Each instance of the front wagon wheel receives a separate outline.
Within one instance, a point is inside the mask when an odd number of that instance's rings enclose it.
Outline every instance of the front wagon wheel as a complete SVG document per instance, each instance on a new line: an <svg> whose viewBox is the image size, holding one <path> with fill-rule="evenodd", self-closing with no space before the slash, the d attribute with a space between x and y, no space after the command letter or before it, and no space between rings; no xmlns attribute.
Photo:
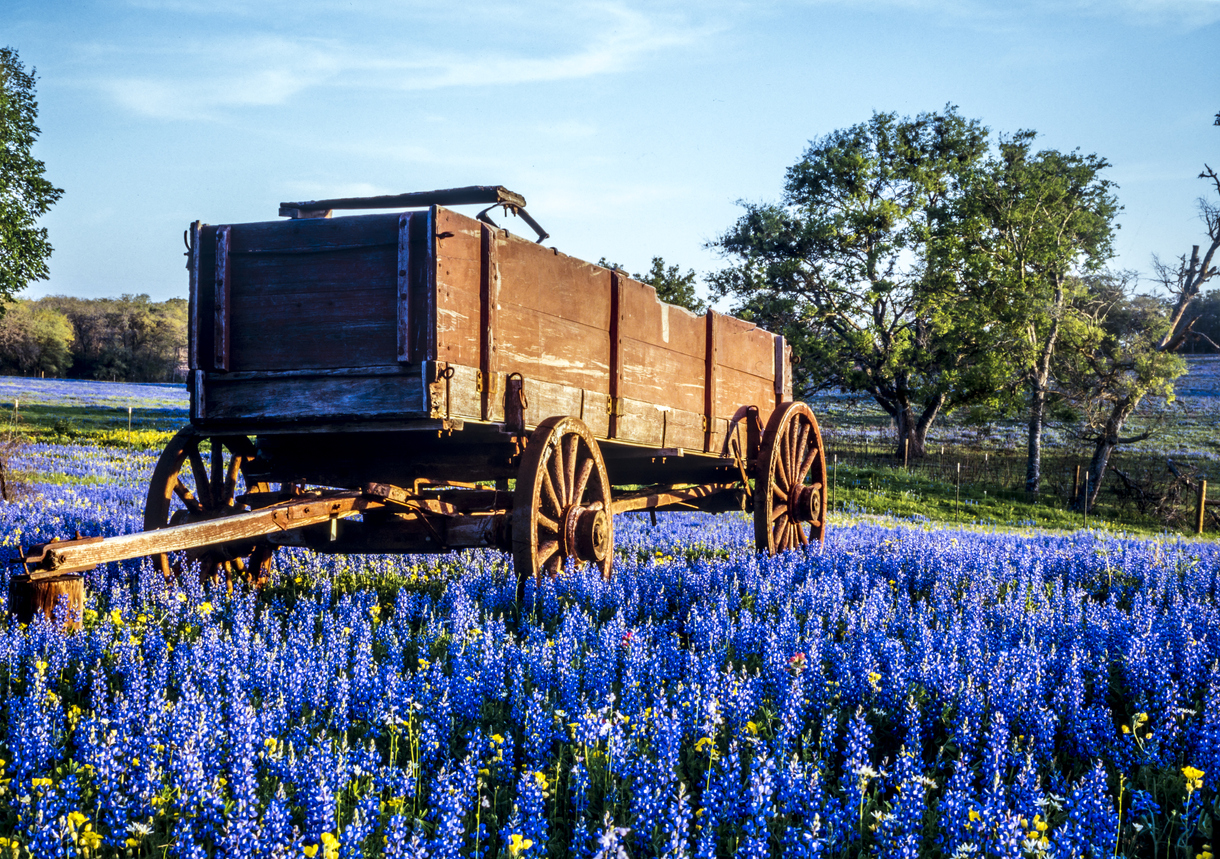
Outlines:
<svg viewBox="0 0 1220 859"><path fill-rule="evenodd" d="M144 513L144 530L149 531L176 525L209 520L242 512L247 509L236 500L244 485L243 466L254 458L254 446L245 436L203 437L187 426L173 437L159 457L149 484ZM267 575L274 547L264 542L195 547L178 553L153 555L153 563L169 580L180 574L191 564L198 563L201 581L214 581L222 571L228 577L244 575L256 581ZM266 490L262 484L248 487L250 491Z"/></svg>

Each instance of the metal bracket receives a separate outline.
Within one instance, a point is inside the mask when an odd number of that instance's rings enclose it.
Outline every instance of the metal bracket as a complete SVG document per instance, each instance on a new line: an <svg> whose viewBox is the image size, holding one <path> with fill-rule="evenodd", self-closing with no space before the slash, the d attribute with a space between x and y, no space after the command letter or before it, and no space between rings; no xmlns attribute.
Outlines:
<svg viewBox="0 0 1220 859"><path fill-rule="evenodd" d="M476 372L476 391L480 393L484 392L494 395L498 389L498 374L494 373L484 373L481 369Z"/></svg>
<svg viewBox="0 0 1220 859"><path fill-rule="evenodd" d="M606 405L606 414L610 416L621 416L624 414L623 407L623 398L610 396L608 394Z"/></svg>
<svg viewBox="0 0 1220 859"><path fill-rule="evenodd" d="M502 207L506 213L512 212L526 222L537 235L536 243L540 243L550 236L528 213L523 206L519 206L509 202L499 202L477 213L476 218L494 229L500 229L498 225L493 221L488 213L495 208Z"/></svg>

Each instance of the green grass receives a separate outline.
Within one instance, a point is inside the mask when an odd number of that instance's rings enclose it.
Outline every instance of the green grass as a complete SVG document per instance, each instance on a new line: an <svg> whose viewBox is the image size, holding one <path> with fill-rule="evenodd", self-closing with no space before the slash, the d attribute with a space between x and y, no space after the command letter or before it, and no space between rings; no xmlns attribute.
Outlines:
<svg viewBox="0 0 1220 859"><path fill-rule="evenodd" d="M953 483L939 480L923 472L883 466L855 467L840 464L833 480L833 513L849 517L856 515L886 515L901 519L925 519L929 522L963 526L1008 527L1075 530L1086 524L1081 512L1070 509L1064 501L1050 494L1032 502L1023 492L991 483L975 482L962 485L959 491ZM1101 530L1148 535L1165 533L1163 524L1132 509L1102 504L1090 512L1087 523L1089 527Z"/></svg>
<svg viewBox="0 0 1220 859"><path fill-rule="evenodd" d="M129 431L127 408L79 406L60 406L37 404L24 406L19 410L15 424L11 410L0 411L0 435L20 438L30 442L63 443L75 442L105 447L140 449L161 449L177 430L187 423L186 414L168 413L160 409L132 409Z"/></svg>

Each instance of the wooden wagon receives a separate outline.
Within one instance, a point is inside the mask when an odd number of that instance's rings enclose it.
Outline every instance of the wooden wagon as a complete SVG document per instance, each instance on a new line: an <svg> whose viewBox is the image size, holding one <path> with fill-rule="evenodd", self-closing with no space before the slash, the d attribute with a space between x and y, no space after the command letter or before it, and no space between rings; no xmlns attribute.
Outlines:
<svg viewBox="0 0 1220 859"><path fill-rule="evenodd" d="M282 204L287 220L214 226L194 223L187 236L190 283L190 422L162 452L149 486L142 534L52 542L22 553L27 575L34 581L80 572L99 563L152 554L165 573L194 562L205 576L241 572L259 576L278 545L306 546L321 552L419 553L488 546L512 552L520 593L527 578L556 573L568 562L597 564L608 577L613 559L613 512L753 509L757 548L770 553L822 539L826 521L825 459L817 422L806 404L792 401L789 349L783 338L711 309L702 316L659 301L653 287L539 244L546 235L525 212L523 198L499 187L477 187L419 194ZM524 217L539 233L537 243L497 227L486 213L497 206ZM480 203L489 206L474 219L445 207ZM332 218L333 209L410 209Z"/></svg>

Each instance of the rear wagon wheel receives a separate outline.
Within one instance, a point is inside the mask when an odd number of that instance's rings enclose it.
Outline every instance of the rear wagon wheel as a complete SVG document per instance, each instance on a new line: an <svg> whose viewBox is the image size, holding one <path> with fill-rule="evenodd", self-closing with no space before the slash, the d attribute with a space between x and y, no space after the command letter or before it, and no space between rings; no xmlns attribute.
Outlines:
<svg viewBox="0 0 1220 859"><path fill-rule="evenodd" d="M806 404L800 402L784 403L773 412L764 433L758 464L758 475L754 491L755 510L754 515L757 550L772 555L790 548L807 545L813 540L824 541L827 485L824 449L816 418Z"/></svg>

